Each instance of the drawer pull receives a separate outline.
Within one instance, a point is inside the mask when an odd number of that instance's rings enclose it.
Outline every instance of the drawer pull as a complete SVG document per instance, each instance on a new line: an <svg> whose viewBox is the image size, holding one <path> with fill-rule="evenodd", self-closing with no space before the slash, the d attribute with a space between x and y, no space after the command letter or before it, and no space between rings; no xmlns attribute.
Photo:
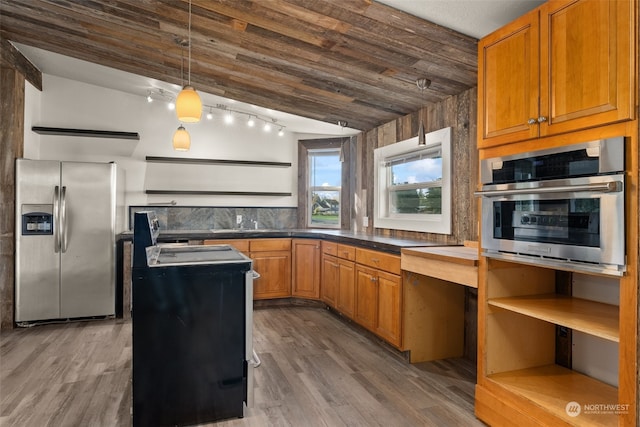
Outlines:
<svg viewBox="0 0 640 427"><path fill-rule="evenodd" d="M371 261L375 263L379 263L380 261L380 259L376 258L371 258Z"/></svg>

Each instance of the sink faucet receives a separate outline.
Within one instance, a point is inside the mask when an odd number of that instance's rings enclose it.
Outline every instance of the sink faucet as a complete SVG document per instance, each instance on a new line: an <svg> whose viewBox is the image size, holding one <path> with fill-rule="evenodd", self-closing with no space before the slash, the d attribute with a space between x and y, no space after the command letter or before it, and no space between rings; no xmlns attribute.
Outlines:
<svg viewBox="0 0 640 427"><path fill-rule="evenodd" d="M257 231L258 227L258 221L256 220L251 220L251 221L254 225L254 229L256 229Z"/></svg>

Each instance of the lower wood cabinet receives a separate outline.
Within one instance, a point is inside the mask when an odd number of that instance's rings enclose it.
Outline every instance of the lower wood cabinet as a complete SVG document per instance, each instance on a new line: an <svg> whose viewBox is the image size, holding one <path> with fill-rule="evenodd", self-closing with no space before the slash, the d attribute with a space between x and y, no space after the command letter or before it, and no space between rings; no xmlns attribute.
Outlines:
<svg viewBox="0 0 640 427"><path fill-rule="evenodd" d="M355 271L355 263L352 261L342 259L338 259L338 283L336 309L345 315L351 318L355 317L356 290Z"/></svg>
<svg viewBox="0 0 640 427"><path fill-rule="evenodd" d="M312 299L320 299L320 294L321 265L320 263L320 249L321 241L313 239L292 239L293 270L292 281L292 295Z"/></svg>
<svg viewBox="0 0 640 427"><path fill-rule="evenodd" d="M291 296L291 269L292 262L291 239L283 239L276 238L272 239L226 239L204 240L204 244L208 245L219 244L229 244L253 259L253 268L261 277L254 280L254 299L282 298Z"/></svg>
<svg viewBox="0 0 640 427"><path fill-rule="evenodd" d="M375 332L377 328L378 300L377 271L357 264L356 269L356 291L355 320L361 325L370 330Z"/></svg>
<svg viewBox="0 0 640 427"><path fill-rule="evenodd" d="M401 347L402 343L401 323L402 297L402 281L401 276L356 264L356 310L355 321L370 330L396 347Z"/></svg>
<svg viewBox="0 0 640 427"><path fill-rule="evenodd" d="M261 276L254 280L254 300L285 297L291 297L291 251L262 251L260 252L250 252L249 256L253 261L253 268Z"/></svg>
<svg viewBox="0 0 640 427"><path fill-rule="evenodd" d="M355 267L355 247L347 245L331 242L323 241L321 246L322 248L322 263L321 298L328 305L349 318L355 319L355 300L356 290Z"/></svg>
<svg viewBox="0 0 640 427"><path fill-rule="evenodd" d="M338 259L333 256L324 254L322 259L321 280L321 300L331 307L337 308L339 281L339 268Z"/></svg>
<svg viewBox="0 0 640 427"><path fill-rule="evenodd" d="M397 347L402 345L401 323L402 317L402 281L401 276L378 271L376 283L378 288L377 322L375 332L381 337Z"/></svg>

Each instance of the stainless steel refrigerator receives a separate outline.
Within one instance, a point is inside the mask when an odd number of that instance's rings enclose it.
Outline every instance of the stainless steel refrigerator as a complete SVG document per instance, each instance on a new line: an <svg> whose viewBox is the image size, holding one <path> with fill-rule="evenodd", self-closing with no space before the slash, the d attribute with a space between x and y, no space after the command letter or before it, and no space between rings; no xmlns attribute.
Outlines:
<svg viewBox="0 0 640 427"><path fill-rule="evenodd" d="M122 178L115 163L90 163L16 159L16 219L15 320L18 325L36 321L114 315L116 274L115 265L115 236L122 228L124 213Z"/></svg>

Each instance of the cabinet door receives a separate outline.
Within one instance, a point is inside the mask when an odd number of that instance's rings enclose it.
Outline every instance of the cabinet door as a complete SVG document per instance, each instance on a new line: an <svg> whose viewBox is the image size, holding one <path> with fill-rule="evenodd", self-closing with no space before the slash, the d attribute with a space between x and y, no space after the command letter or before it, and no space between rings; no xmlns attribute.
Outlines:
<svg viewBox="0 0 640 427"><path fill-rule="evenodd" d="M356 310L355 319L359 324L374 332L376 332L378 307L378 287L376 270L358 265L356 267Z"/></svg>
<svg viewBox="0 0 640 427"><path fill-rule="evenodd" d="M292 295L297 296L314 299L320 299L320 240L298 239L293 239L292 244L293 265L292 288Z"/></svg>
<svg viewBox="0 0 640 427"><path fill-rule="evenodd" d="M340 259L338 262L338 272L339 278L338 283L337 306L338 311L353 319L355 314L356 296L355 262Z"/></svg>
<svg viewBox="0 0 640 427"><path fill-rule="evenodd" d="M537 122L539 107L538 101L539 79L539 11L536 9L488 36L479 42L478 49L478 147L483 148L506 143L534 138L538 136L539 127Z"/></svg>
<svg viewBox="0 0 640 427"><path fill-rule="evenodd" d="M253 269L260 274L260 278L254 280L254 299L262 299L283 297L287 297L291 296L291 253L288 251L274 251L272 252L251 252L250 255L253 261Z"/></svg>
<svg viewBox="0 0 640 427"><path fill-rule="evenodd" d="M633 118L634 114L633 106L635 86L633 82L633 21L634 1L622 1L580 0L549 2L542 6L540 29L541 41L540 58L542 71L540 95L541 115L548 119L540 124L540 135L549 135L581 129Z"/></svg>
<svg viewBox="0 0 640 427"><path fill-rule="evenodd" d="M337 258L329 255L324 255L323 257L321 281L321 299L330 306L336 308L337 304L337 296L339 280L339 268Z"/></svg>
<svg viewBox="0 0 640 427"><path fill-rule="evenodd" d="M402 284L401 277L383 272L378 272L378 308L376 333L381 337L385 339L395 346L400 347L402 343L401 326Z"/></svg>

